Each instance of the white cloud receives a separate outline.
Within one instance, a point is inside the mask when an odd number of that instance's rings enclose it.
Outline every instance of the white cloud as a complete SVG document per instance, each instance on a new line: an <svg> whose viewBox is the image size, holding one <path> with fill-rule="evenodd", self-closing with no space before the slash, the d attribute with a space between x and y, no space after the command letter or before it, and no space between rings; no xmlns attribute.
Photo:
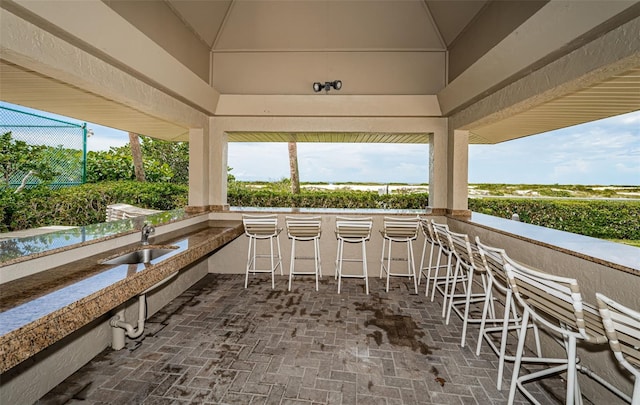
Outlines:
<svg viewBox="0 0 640 405"><path fill-rule="evenodd" d="M640 111L626 115L527 137L495 145L470 145L469 182L568 184L640 184Z"/></svg>
<svg viewBox="0 0 640 405"><path fill-rule="evenodd" d="M92 151L107 151L111 147L119 147L128 144L129 140L128 133L110 128L96 125L88 125L87 127L92 133L87 140L87 150Z"/></svg>

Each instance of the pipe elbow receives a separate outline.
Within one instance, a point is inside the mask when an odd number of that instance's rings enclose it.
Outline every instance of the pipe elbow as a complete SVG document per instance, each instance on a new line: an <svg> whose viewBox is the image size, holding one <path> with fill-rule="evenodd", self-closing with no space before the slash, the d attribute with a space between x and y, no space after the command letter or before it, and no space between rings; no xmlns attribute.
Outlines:
<svg viewBox="0 0 640 405"><path fill-rule="evenodd" d="M138 321L137 328L134 328L132 325L121 320L117 316L110 319L110 326L125 329L125 334L130 338L136 338L142 335L144 331L144 321Z"/></svg>

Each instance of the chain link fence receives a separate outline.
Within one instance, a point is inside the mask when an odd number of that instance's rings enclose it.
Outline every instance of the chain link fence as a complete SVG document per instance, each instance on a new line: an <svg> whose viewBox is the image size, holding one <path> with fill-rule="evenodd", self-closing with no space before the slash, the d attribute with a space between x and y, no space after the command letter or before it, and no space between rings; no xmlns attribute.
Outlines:
<svg viewBox="0 0 640 405"><path fill-rule="evenodd" d="M13 188L22 187L32 187L41 183L42 179L38 177L37 170L29 169L37 163L40 168L47 172L52 179L49 183L52 188L58 188L86 183L86 149L87 131L86 124L80 125L9 108L0 106L0 135L4 135L2 142L6 142L6 133L10 134L11 142L25 142L28 146L21 149L17 148L13 149L17 156L5 156L2 166L2 175L3 181ZM19 162L25 158L24 153L19 153L20 150L25 151L37 151L29 154L30 160L36 159L38 162Z"/></svg>

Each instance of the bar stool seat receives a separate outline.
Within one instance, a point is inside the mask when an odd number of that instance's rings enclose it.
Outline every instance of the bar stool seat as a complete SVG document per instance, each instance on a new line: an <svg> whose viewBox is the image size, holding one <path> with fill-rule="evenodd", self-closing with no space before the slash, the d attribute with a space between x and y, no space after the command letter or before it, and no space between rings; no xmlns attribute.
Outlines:
<svg viewBox="0 0 640 405"><path fill-rule="evenodd" d="M321 274L320 246L321 226L321 216L286 216L285 221L288 236L291 240L291 256L289 276L289 284L288 288L290 292L294 275L315 275L315 288L318 292L318 278ZM312 242L313 246L314 252L312 257L306 256L296 256L296 242ZM314 260L314 267L313 271L309 271L295 270L295 260Z"/></svg>
<svg viewBox="0 0 640 405"><path fill-rule="evenodd" d="M419 217L384 217L383 228L381 232L383 239L380 273L380 279L385 271L387 277L386 284L386 291L389 292L390 276L405 277L412 277L416 294L418 293L417 286L417 276L413 251L413 241L417 239L419 221ZM392 256L392 246L395 244L405 244L407 249L406 257ZM393 269L391 265L392 261L407 261L407 267L406 271L400 272Z"/></svg>
<svg viewBox="0 0 640 405"><path fill-rule="evenodd" d="M366 249L366 242L370 239L372 226L372 217L354 218L337 216L335 234L338 241L335 276L338 280L338 295L341 290L341 281L343 277L352 278L364 278L365 282L365 290L367 295L369 294ZM361 244L361 258L344 258L344 252L345 243L352 244ZM346 262L362 262L362 274L343 274L343 264Z"/></svg>
<svg viewBox="0 0 640 405"><path fill-rule="evenodd" d="M272 288L275 288L275 271L280 266L280 274L283 275L280 244L279 238L282 228L278 228L277 219L277 215L273 214L265 215L253 215L243 214L243 223L245 231L245 235L249 238L248 254L247 259L245 283L245 289L248 285L249 274L262 273L271 273ZM258 241L269 241L269 253L258 252ZM258 259L267 259L270 264L270 268L257 268L257 263Z"/></svg>

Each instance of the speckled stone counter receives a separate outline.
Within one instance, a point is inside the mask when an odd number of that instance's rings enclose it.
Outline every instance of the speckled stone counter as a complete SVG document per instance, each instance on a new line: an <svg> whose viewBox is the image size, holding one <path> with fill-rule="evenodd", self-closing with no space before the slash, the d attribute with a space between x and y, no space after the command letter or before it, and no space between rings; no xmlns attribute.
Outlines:
<svg viewBox="0 0 640 405"><path fill-rule="evenodd" d="M99 263L104 260L139 248L139 244L127 246L98 255L3 284L0 293L0 372L4 372L139 294L183 268L206 256L218 248L232 241L243 233L242 221L207 221L162 236L151 242L158 247L172 246L172 251L146 264L112 265Z"/></svg>
<svg viewBox="0 0 640 405"><path fill-rule="evenodd" d="M171 210L156 214L143 216L122 220L95 224L79 227L70 227L53 232L26 237L15 238L0 240L0 266L4 266L75 248L80 245L88 245L131 233L138 233L144 222L153 225L167 224L183 220L197 215L187 213L182 209Z"/></svg>
<svg viewBox="0 0 640 405"><path fill-rule="evenodd" d="M501 218L474 212L468 222L495 232L505 234L539 246L544 246L569 255L577 257L621 271L640 276L640 250L636 247L572 233Z"/></svg>

